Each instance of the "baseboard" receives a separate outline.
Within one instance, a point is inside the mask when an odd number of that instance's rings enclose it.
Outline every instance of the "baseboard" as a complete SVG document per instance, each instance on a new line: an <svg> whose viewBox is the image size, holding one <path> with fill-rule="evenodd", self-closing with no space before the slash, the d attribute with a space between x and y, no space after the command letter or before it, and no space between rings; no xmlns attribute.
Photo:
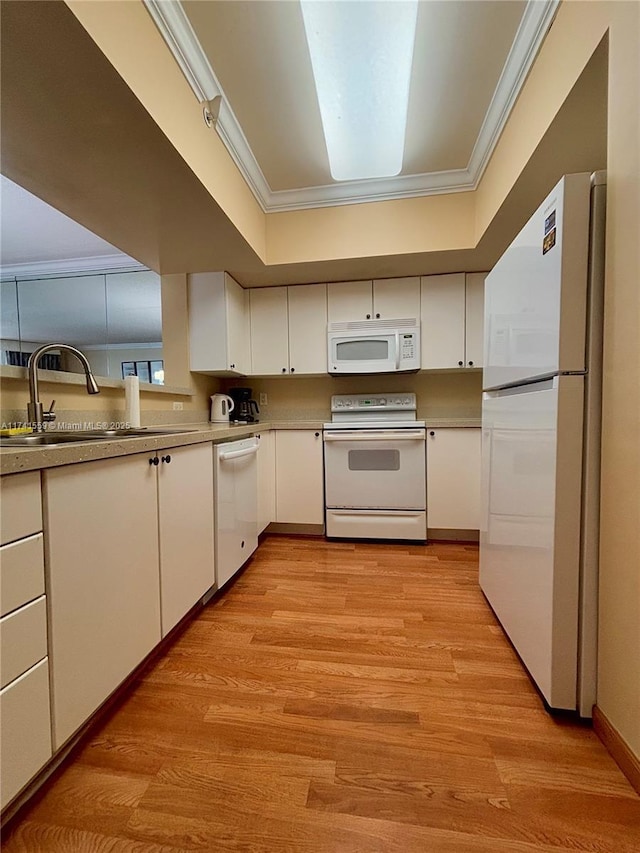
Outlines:
<svg viewBox="0 0 640 853"><path fill-rule="evenodd" d="M323 524L309 524L281 523L273 522L268 525L265 532L271 534L307 535L324 536L325 529Z"/></svg>
<svg viewBox="0 0 640 853"><path fill-rule="evenodd" d="M628 745L603 712L596 704L593 709L593 726L594 730L635 790L640 794L640 760L632 751Z"/></svg>
<svg viewBox="0 0 640 853"><path fill-rule="evenodd" d="M458 542L470 542L475 543L479 542L479 530L475 529L450 529L428 528L427 533L428 540Z"/></svg>

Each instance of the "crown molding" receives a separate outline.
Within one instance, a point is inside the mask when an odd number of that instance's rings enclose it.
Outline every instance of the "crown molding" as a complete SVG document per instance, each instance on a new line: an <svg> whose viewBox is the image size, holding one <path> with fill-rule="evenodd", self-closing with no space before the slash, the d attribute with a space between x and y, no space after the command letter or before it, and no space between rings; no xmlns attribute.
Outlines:
<svg viewBox="0 0 640 853"><path fill-rule="evenodd" d="M179 0L142 0L200 103L204 103L220 95L222 102L216 128L231 156L264 212L276 212L361 203L475 190L489 161L515 102L557 11L560 0L528 0L525 10L472 152L467 168L386 178L345 182L280 191L271 189L233 112Z"/></svg>
<svg viewBox="0 0 640 853"><path fill-rule="evenodd" d="M121 254L111 254L99 256L10 264L0 266L0 278L22 278L55 275L76 275L82 273L95 274L101 272L121 272L143 271L149 269L132 258Z"/></svg>

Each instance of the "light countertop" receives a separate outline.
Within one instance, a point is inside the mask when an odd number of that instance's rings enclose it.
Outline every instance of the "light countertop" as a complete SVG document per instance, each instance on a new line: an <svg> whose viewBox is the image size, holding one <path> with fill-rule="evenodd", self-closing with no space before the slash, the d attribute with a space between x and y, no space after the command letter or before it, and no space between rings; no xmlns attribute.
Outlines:
<svg viewBox="0 0 640 853"><path fill-rule="evenodd" d="M149 427L150 432L147 436L81 441L51 446L29 447L0 447L0 474L3 475L142 453L147 453L190 444L206 442L221 443L243 438L272 429L299 429L322 430L323 421L274 420L260 423L240 425L231 425L208 423L176 425L167 426L171 433L159 434L151 430L164 428L157 426ZM426 428L475 428L481 425L479 419L426 419Z"/></svg>

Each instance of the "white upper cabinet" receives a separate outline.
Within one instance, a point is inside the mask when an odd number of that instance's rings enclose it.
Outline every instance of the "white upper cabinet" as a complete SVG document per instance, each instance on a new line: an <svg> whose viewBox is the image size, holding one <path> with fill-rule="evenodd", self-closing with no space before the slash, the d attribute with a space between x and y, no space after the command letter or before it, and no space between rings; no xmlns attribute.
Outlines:
<svg viewBox="0 0 640 853"><path fill-rule="evenodd" d="M466 355L466 367L483 367L484 325L484 284L487 273L473 273L466 275L465 333Z"/></svg>
<svg viewBox="0 0 640 853"><path fill-rule="evenodd" d="M296 374L322 374L327 372L327 300L325 284L314 284L283 287L270 287L250 290L251 344L252 374L262 376Z"/></svg>
<svg viewBox="0 0 640 853"><path fill-rule="evenodd" d="M423 369L478 368L482 366L484 274L469 274L459 273L455 274L421 277L421 348Z"/></svg>
<svg viewBox="0 0 640 853"><path fill-rule="evenodd" d="M223 272L189 274L189 315L190 367L191 371L223 376L249 375L251 366L248 291L242 288L231 276Z"/></svg>
<svg viewBox="0 0 640 853"><path fill-rule="evenodd" d="M328 323L347 322L371 319L372 309L372 281L341 282L335 282L327 284L328 309Z"/></svg>
<svg viewBox="0 0 640 853"><path fill-rule="evenodd" d="M390 279L374 280L373 285L373 319L420 318L420 278L416 276Z"/></svg>
<svg viewBox="0 0 640 853"><path fill-rule="evenodd" d="M375 319L391 319L420 317L420 277L407 277L369 281L345 282L332 283L328 285L328 323Z"/></svg>
<svg viewBox="0 0 640 853"><path fill-rule="evenodd" d="M289 373L289 350L287 286L250 289L249 294L251 337L251 373L255 375L280 375Z"/></svg>
<svg viewBox="0 0 640 853"><path fill-rule="evenodd" d="M289 349L290 372L298 374L323 374L327 372L327 284L319 284L292 286L288 287Z"/></svg>

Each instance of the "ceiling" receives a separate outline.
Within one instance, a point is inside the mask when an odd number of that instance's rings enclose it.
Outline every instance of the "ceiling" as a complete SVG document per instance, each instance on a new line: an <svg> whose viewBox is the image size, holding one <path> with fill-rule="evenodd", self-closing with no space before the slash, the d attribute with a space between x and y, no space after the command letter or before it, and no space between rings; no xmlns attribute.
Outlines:
<svg viewBox="0 0 640 853"><path fill-rule="evenodd" d="M276 0L161 0L143 0L200 101L222 94L218 130L264 210L274 211L474 189L556 10L556 0L419 0L417 22L407 118L403 166L399 177L337 182L331 176L300 2Z"/></svg>
<svg viewBox="0 0 640 853"><path fill-rule="evenodd" d="M324 281L338 281L489 269L543 197L565 172L606 168L606 106L607 76L606 45L593 57L476 248L398 253L267 264L245 239L64 2L3 3L0 36L2 43L1 107L2 129L2 173L140 263L162 274L226 269L245 287ZM223 104L217 130L238 163L242 152ZM299 204L299 193L319 194L322 186L294 187L267 191L291 194L285 204ZM454 75L445 100L453 102L470 86ZM231 14L231 7L248 5L242 0L212 3L202 0L195 7L215 5L223 15ZM265 162L264 170L277 187L283 179ZM475 0L464 5L474 10L494 3ZM485 33L485 55L493 56L493 41ZM292 5L255 0L254 7ZM254 128L249 120L246 136L259 134L259 121ZM287 123L279 129L282 144L286 143ZM349 193L350 182L332 187ZM543 36L548 29L548 22L538 27ZM436 177L448 172L420 173ZM499 11L512 5L498 2ZM552 8L543 1L532 6ZM395 180L412 180L406 174ZM274 204L284 203L281 195Z"/></svg>

